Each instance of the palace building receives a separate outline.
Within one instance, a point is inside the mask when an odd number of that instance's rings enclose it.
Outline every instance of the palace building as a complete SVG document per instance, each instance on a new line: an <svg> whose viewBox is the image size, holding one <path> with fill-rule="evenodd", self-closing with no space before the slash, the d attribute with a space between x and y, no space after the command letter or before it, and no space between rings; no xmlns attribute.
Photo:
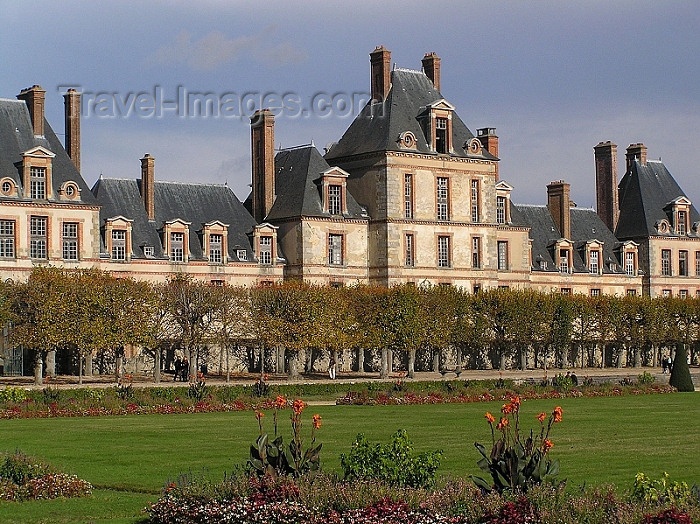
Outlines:
<svg viewBox="0 0 700 524"><path fill-rule="evenodd" d="M270 111L262 109L251 118L252 191L243 202L225 185L157 181L154 156L143 155L139 179L100 178L90 190L80 174L80 94L70 89L65 97L65 146L60 143L44 116L44 90L37 86L21 91L16 100L0 99L0 277L23 280L35 265L48 264L71 268L97 267L117 275L162 282L178 272L218 285L259 285L293 279L336 286L366 283L387 286L399 284L462 286L472 292L495 288L534 289L564 293L678 295L700 294L700 215L662 163L647 160L645 146L635 143L627 149L625 174L617 185L617 146L605 141L594 147L597 210L579 208L569 199L570 184L557 180L546 187L546 205L521 205L513 200L517 190L499 175L499 139L491 126L470 130L441 91L441 59L434 53L425 54L419 70L391 67L391 52L380 46L370 54L371 99L338 141L321 152L312 144L274 150L275 120Z"/></svg>

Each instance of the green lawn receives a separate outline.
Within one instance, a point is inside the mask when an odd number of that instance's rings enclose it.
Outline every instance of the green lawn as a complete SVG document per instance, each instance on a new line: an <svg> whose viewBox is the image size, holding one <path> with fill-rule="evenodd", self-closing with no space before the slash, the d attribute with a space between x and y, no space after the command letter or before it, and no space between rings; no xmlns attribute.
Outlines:
<svg viewBox="0 0 700 524"><path fill-rule="evenodd" d="M92 498L22 503L0 503L0 522L40 522L63 523L88 522L133 523L142 518L141 509L150 501L155 501L162 486L184 472L205 473L216 479L247 459L249 445L257 435L257 425L252 412L233 413L13 420L0 420L0 450L20 449L90 481L97 488ZM692 466L700 453L700 412L697 394L683 394L526 401L521 408L521 429L537 427L534 415L541 411L551 412L556 403L564 408L564 421L554 427L552 456L562 460L562 477L568 478L570 485L612 483L628 488L635 473L642 471L656 478L665 470L675 479L700 484L700 469ZM309 407L305 413L305 436L309 431L311 414L318 413L324 418L318 441L323 442L322 467L327 470L339 470L339 454L348 450L357 432L364 432L371 441L386 440L398 428L405 428L418 450L441 448L446 452L439 474L463 476L477 472L474 441L490 442L490 432L482 414L488 410L498 413L501 403L479 403L423 406L327 406ZM289 432L288 411L282 418L280 428ZM265 416L266 428L272 432L272 415Z"/></svg>

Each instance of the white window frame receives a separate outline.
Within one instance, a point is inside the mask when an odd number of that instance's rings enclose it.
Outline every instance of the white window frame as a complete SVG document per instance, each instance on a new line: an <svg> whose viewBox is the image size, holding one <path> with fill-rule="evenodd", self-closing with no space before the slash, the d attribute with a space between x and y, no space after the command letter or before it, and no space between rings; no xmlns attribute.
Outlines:
<svg viewBox="0 0 700 524"><path fill-rule="evenodd" d="M126 247L127 231L123 229L113 229L111 233L112 238L111 239L112 243L111 256L112 260L121 261L125 261L127 251Z"/></svg>
<svg viewBox="0 0 700 524"><path fill-rule="evenodd" d="M176 231L170 231L170 261L172 262L181 263L185 261L185 236L184 232Z"/></svg>
<svg viewBox="0 0 700 524"><path fill-rule="evenodd" d="M261 235L259 238L259 263L262 265L272 265L272 237L268 235Z"/></svg>
<svg viewBox="0 0 700 524"><path fill-rule="evenodd" d="M636 272L635 267L635 253L628 250L625 254L625 271L628 276L635 276Z"/></svg>
<svg viewBox="0 0 700 524"><path fill-rule="evenodd" d="M481 244L481 237L475 236L471 238L471 242L472 268L476 269L480 269L482 267Z"/></svg>
<svg viewBox="0 0 700 524"><path fill-rule="evenodd" d="M497 259L498 266L498 270L508 270L508 241L497 241L497 253L498 261Z"/></svg>
<svg viewBox="0 0 700 524"><path fill-rule="evenodd" d="M661 276L672 276L671 265L671 250L667 249L662 249L661 254Z"/></svg>
<svg viewBox="0 0 700 524"><path fill-rule="evenodd" d="M48 217L42 216L30 216L30 258L35 259L47 259L48 231Z"/></svg>
<svg viewBox="0 0 700 524"><path fill-rule="evenodd" d="M46 175L46 167L30 166L30 197L33 199L46 199L46 184L47 180Z"/></svg>
<svg viewBox="0 0 700 524"><path fill-rule="evenodd" d="M328 210L331 215L342 215L342 186L337 184L329 184L328 187Z"/></svg>
<svg viewBox="0 0 700 524"><path fill-rule="evenodd" d="M328 238L328 265L341 266L344 264L343 255L343 251L344 235L336 233L329 233Z"/></svg>
<svg viewBox="0 0 700 524"><path fill-rule="evenodd" d="M600 271L600 252L596 249L589 251L589 273L598 275Z"/></svg>
<svg viewBox="0 0 700 524"><path fill-rule="evenodd" d="M688 265L689 252L686 250L679 250L678 255L678 276L689 276L689 263Z"/></svg>
<svg viewBox="0 0 700 524"><path fill-rule="evenodd" d="M219 264L223 263L223 235L216 233L209 233L209 262Z"/></svg>
<svg viewBox="0 0 700 524"><path fill-rule="evenodd" d="M409 219L413 219L414 215L413 202L413 174L404 174L404 218Z"/></svg>
<svg viewBox="0 0 700 524"><path fill-rule="evenodd" d="M446 177L437 177L437 192L436 196L437 200L437 221L447 221L450 219L449 214L449 179Z"/></svg>
<svg viewBox="0 0 700 524"><path fill-rule="evenodd" d="M413 233L406 233L405 236L405 266L410 267L415 267L415 237Z"/></svg>
<svg viewBox="0 0 700 524"><path fill-rule="evenodd" d="M15 234L16 226L14 220L0 220L0 258L5 259L15 258Z"/></svg>
<svg viewBox="0 0 700 524"><path fill-rule="evenodd" d="M64 260L78 261L79 257L79 224L76 222L62 222L62 255Z"/></svg>
<svg viewBox="0 0 700 524"><path fill-rule="evenodd" d="M470 186L470 192L471 214L471 221L477 224L480 220L479 192L479 179L472 179Z"/></svg>
<svg viewBox="0 0 700 524"><path fill-rule="evenodd" d="M438 240L438 267L447 268L451 267L451 240L450 236L440 235L437 240Z"/></svg>
<svg viewBox="0 0 700 524"><path fill-rule="evenodd" d="M497 205L496 209L497 221L498 224L506 224L506 212L507 198L504 196L497 196Z"/></svg>

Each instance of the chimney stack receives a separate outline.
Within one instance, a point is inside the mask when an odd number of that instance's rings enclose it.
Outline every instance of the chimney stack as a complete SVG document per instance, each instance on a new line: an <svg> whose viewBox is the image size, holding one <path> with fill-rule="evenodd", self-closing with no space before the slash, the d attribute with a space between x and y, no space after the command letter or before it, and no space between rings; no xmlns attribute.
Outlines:
<svg viewBox="0 0 700 524"><path fill-rule="evenodd" d="M628 172L635 159L636 161L637 159L642 166L646 166L647 162L647 147L642 143L637 143L629 145L626 151L626 170Z"/></svg>
<svg viewBox="0 0 700 524"><path fill-rule="evenodd" d="M145 154L143 158L140 159L141 163L141 190L142 200L149 220L155 220L154 187L154 157L152 157L148 154Z"/></svg>
<svg viewBox="0 0 700 524"><path fill-rule="evenodd" d="M617 145L609 141L599 143L594 147L595 157L596 187L596 197L597 213L600 218L610 230L614 232L619 218L619 197L617 175Z"/></svg>
<svg viewBox="0 0 700 524"><path fill-rule="evenodd" d="M30 88L23 89L17 97L18 99L23 101L27 104L35 136L44 136L44 116L45 94L45 90L38 85L35 85Z"/></svg>
<svg viewBox="0 0 700 524"><path fill-rule="evenodd" d="M482 128L477 130L477 137L483 148L487 150L490 154L498 158L499 150L499 146L498 137L495 133L495 128ZM499 179L499 175L498 162L495 165L495 178L497 182Z"/></svg>
<svg viewBox="0 0 700 524"><path fill-rule="evenodd" d="M385 100L390 88L390 77L391 73L390 68L391 53L383 45L376 47L374 51L370 53L371 71L371 99L380 102Z"/></svg>
<svg viewBox="0 0 700 524"><path fill-rule="evenodd" d="M257 110L251 118L252 175L252 213L257 223L262 223L269 212L274 202L275 194L274 134L274 116L269 109Z"/></svg>
<svg viewBox="0 0 700 524"><path fill-rule="evenodd" d="M80 142L80 123L81 101L81 94L71 87L64 96L65 118L65 149L71 159L79 172L81 168L80 151L81 153Z"/></svg>
<svg viewBox="0 0 700 524"><path fill-rule="evenodd" d="M436 90L440 92L440 66L441 60L435 52L426 53L426 54L422 60L423 71L432 82Z"/></svg>
<svg viewBox="0 0 700 524"><path fill-rule="evenodd" d="M547 187L548 201L547 206L554 221L563 239L571 240L570 217L570 184L560 180L560 181L550 183Z"/></svg>

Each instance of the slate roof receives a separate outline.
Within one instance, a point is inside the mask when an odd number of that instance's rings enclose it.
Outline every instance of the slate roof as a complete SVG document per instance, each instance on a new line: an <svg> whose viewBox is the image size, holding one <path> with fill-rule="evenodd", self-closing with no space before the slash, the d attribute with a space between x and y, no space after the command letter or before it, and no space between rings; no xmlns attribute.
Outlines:
<svg viewBox="0 0 700 524"><path fill-rule="evenodd" d="M586 208L570 208L571 240L574 244L574 251L573 262L574 272L588 272L584 248L587 241L597 240L603 243L603 249L602 270L604 274L611 273L608 261L612 261L620 267L619 255L616 250L621 244L613 233L608 229L594 210ZM546 205L533 205L511 204L511 217L514 225L524 225L530 227L530 238L532 242L532 259L531 263L534 271L542 271L539 261L544 260L547 266L547 271L558 271L554 258L553 244L562 237Z"/></svg>
<svg viewBox="0 0 700 524"><path fill-rule="evenodd" d="M400 69L396 69L391 72L391 87L384 102L369 102L355 119L339 141L331 147L325 157L332 165L332 159L378 151L406 151L398 142L399 135L407 130L413 133L417 141L415 152L436 155L428 146L419 118L429 105L444 99L442 95L434 86L432 82L423 72ZM451 156L470 157L494 160L497 158L484 149L481 155L466 154L462 146L474 136L454 111L452 115L453 137L452 141L454 152Z"/></svg>
<svg viewBox="0 0 700 524"><path fill-rule="evenodd" d="M619 184L620 217L615 232L618 238L639 238L658 234L656 227L657 221L664 219L668 220L673 224L672 218L664 208L671 202L680 197L687 197L666 167L662 162L649 160L644 166L636 159ZM694 206L690 206L690 225L700 220L700 215Z"/></svg>
<svg viewBox="0 0 700 524"><path fill-rule="evenodd" d="M265 220L273 220L304 216L323 217L332 217L329 213L323 211L321 188L321 174L331 168L320 154L314 145L310 145L279 151L275 157L275 185L276 199ZM347 210L344 216L348 218L367 218L367 214L355 200L350 193L346 191Z"/></svg>
<svg viewBox="0 0 700 524"><path fill-rule="evenodd" d="M164 258L161 240L161 233L164 222L178 218L190 223L189 234L190 260L203 259L201 233L203 224L218 220L228 225L228 254L235 261L236 249L246 249L248 260L254 260L249 236L256 223L227 185L168 182L155 181L154 188L155 220L149 221L141 199L140 180L124 179L100 178L93 187L92 191L102 206L100 213L100 220L103 227L106 219L121 216L132 220L132 253L135 258L144 258L142 246L146 245L154 247L154 257Z"/></svg>
<svg viewBox="0 0 700 524"><path fill-rule="evenodd" d="M22 154L35 147L40 146L49 150L56 155L52 160L52 177L53 197L49 202L58 203L58 190L67 181L74 181L81 190L81 199L69 201L71 206L79 203L95 205L96 202L90 190L73 163L47 121L44 122L44 136L35 136L31 122L28 108L24 101L0 98L0 178L8 177L14 180L21 194L23 187L21 173ZM30 200L20 197L0 197L0 201L15 201Z"/></svg>

